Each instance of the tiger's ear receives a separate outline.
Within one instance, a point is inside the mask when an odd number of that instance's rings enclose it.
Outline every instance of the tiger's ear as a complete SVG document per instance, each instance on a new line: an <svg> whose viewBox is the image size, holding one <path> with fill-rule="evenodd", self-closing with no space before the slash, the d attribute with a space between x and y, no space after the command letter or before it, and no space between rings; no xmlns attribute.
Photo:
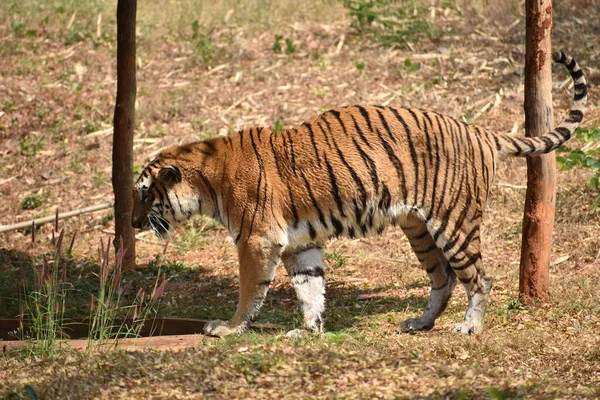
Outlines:
<svg viewBox="0 0 600 400"><path fill-rule="evenodd" d="M174 166L167 166L160 169L158 174L159 178L163 179L166 183L173 184L181 182L182 178L181 172L178 167Z"/></svg>

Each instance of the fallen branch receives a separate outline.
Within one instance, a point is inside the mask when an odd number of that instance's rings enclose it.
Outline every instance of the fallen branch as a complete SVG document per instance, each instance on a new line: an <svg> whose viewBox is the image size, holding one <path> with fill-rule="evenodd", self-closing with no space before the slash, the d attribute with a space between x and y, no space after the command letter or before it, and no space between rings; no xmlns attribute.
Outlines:
<svg viewBox="0 0 600 400"><path fill-rule="evenodd" d="M34 224L38 226L45 223L52 222L83 214L97 211L112 207L114 203L112 201L107 203L101 204L88 207L59 214L57 215L49 216L36 219L13 224L9 225L4 225L0 226L0 233L6 232L19 229L30 227Z"/></svg>

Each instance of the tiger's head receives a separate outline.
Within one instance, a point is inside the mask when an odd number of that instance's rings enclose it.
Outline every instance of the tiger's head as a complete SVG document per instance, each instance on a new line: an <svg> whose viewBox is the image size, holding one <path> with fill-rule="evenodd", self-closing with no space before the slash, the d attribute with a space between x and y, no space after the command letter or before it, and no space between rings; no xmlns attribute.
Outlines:
<svg viewBox="0 0 600 400"><path fill-rule="evenodd" d="M178 157L179 152L172 154L175 150L163 153L145 167L134 185L133 194L132 227L140 229L151 229L159 237L164 238L170 235L174 227L202 210L202 189L198 181L198 174L194 166L189 159Z"/></svg>

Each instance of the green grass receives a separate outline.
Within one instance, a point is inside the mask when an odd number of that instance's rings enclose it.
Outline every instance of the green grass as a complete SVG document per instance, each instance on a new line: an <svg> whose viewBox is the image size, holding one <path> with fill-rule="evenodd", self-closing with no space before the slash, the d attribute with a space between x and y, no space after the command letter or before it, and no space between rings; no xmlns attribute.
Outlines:
<svg viewBox="0 0 600 400"><path fill-rule="evenodd" d="M26 196L25 196L21 202L20 207L21 210L31 210L36 209L42 206L44 202L45 199L43 195L37 194L30 194Z"/></svg>

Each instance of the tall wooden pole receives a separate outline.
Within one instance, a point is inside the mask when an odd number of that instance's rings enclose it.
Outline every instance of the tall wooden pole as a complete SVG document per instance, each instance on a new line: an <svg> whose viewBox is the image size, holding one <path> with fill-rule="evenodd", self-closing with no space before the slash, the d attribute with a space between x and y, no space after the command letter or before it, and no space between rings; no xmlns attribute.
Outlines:
<svg viewBox="0 0 600 400"><path fill-rule="evenodd" d="M525 208L523 222L519 288L521 297L545 302L549 300L549 266L555 210L556 176L556 168L555 153L535 157L527 158L527 187ZM526 49L525 72L525 124L526 136L540 136L553 129L551 60L552 0L526 0Z"/></svg>
<svg viewBox="0 0 600 400"><path fill-rule="evenodd" d="M117 13L117 92L114 116L114 127L112 161L113 161L112 180L115 199L114 205L115 227L115 247L119 247L121 242L126 251L122 265L123 269L135 269L135 234L131 223L133 202L132 198L133 186L133 135L136 92L136 72L135 68L136 52L136 41L135 37L137 0L118 0Z"/></svg>

